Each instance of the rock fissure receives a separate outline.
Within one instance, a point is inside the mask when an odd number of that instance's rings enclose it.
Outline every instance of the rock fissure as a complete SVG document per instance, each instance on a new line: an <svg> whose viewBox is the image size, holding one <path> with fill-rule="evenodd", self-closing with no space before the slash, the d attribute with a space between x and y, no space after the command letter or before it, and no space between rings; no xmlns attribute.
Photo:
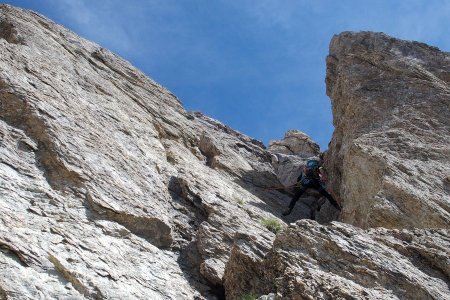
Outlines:
<svg viewBox="0 0 450 300"><path fill-rule="evenodd" d="M211 296L218 300L225 299L225 292L223 284L216 281L212 282L201 268L205 265L205 260L209 258L203 256L199 250L203 248L199 240L200 239L199 232L200 226L207 223L209 215L208 210L204 207L201 197L193 192L189 186L188 182L182 178L178 177L171 177L168 188L175 202L180 204L189 211L186 215L192 215L188 224L188 229L184 226L176 229L181 236L182 240L180 246L180 258L178 262L180 266L188 276L192 278L191 282L207 297ZM214 272L212 269L207 272Z"/></svg>
<svg viewBox="0 0 450 300"><path fill-rule="evenodd" d="M0 300L8 300L8 296L7 298L8 294L6 290L5 292L5 288L4 290L0 284Z"/></svg>
<svg viewBox="0 0 450 300"><path fill-rule="evenodd" d="M23 267L29 267L29 261L21 251L17 249L12 245L10 243L6 243L5 241L0 240L0 248L2 252L5 251L9 252L11 256L12 254Z"/></svg>
<svg viewBox="0 0 450 300"><path fill-rule="evenodd" d="M171 227L167 223L160 219L143 215L141 216L116 210L103 201L99 200L95 200L89 191L86 195L85 206L93 212L92 220L108 220L116 222L122 225L136 235L145 239L158 248L167 249L171 247L173 240Z"/></svg>

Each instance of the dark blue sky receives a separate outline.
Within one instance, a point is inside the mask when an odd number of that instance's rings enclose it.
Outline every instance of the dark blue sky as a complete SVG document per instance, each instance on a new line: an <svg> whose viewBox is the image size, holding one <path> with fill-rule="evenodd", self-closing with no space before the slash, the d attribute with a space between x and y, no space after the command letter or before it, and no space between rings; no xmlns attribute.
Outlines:
<svg viewBox="0 0 450 300"><path fill-rule="evenodd" d="M239 0L126 0L95 1L89 0L18 0L2 2L37 11L79 34L122 56L179 97L187 109L200 111L227 124L236 129L267 144L269 140L281 138L288 129L298 129L307 133L325 150L333 132L330 101L325 92L325 60L330 39L334 34L348 30L356 31L367 30L384 32L395 37L424 42L438 47L445 51L450 50L450 0L379 0L375 1L347 0Z"/></svg>

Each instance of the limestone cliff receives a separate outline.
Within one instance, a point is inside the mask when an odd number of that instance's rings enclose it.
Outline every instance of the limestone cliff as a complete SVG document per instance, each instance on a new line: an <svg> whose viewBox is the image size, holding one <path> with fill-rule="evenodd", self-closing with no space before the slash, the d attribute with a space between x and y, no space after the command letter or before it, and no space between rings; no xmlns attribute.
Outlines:
<svg viewBox="0 0 450 300"><path fill-rule="evenodd" d="M261 143L199 113L187 113L177 98L119 57L35 13L0 5L0 134L1 138L0 177L1 220L0 225L0 290L11 298L58 298L60 294L70 298L163 299L223 298L222 277L236 231L252 234L271 241L275 235L260 223L265 219L272 219L284 224L277 216L288 201L289 196L264 188L280 185L271 165L271 157Z"/></svg>
<svg viewBox="0 0 450 300"><path fill-rule="evenodd" d="M380 226L388 228L426 228L433 227L450 228L450 184L448 180L450 166L450 54L420 43L395 39L380 33L358 33L343 33L333 38L330 45L330 53L327 59L327 94L331 97L333 110L333 121L335 128L328 157L330 173L333 187L345 202L345 209L341 221L366 228Z"/></svg>
<svg viewBox="0 0 450 300"><path fill-rule="evenodd" d="M353 95L359 80L365 84L363 73L371 71L373 62L359 65L351 49L369 49L375 58L384 56L377 45L386 39L398 44L407 43L376 34L344 34L333 39L328 67L328 91L332 98L336 129L326 161L334 177L332 187L339 192L344 204L343 221L362 227L378 226L415 228L440 227L416 230L381 229L365 230L341 223L323 224L308 220L286 225L309 215L301 202L289 218L278 218L290 199L289 194L277 189L288 173L282 166L300 169L305 158L319 153L317 145L301 133L291 132L270 153L262 144L200 113L186 112L177 98L120 57L80 37L38 14L6 5L0 6L0 299L225 299L240 299L245 296L269 294L280 299L385 298L447 299L449 292L449 278L448 185L442 176L448 176L448 55L418 43L392 50L398 59L379 78L403 78L415 73L401 64L418 63L423 95L415 90L417 83L413 76L410 97L415 104L403 113L392 113L392 122L384 122L382 108L396 108L394 104L370 108L371 100L362 104L365 88ZM422 153L403 146L419 145L413 139L423 126L403 127L401 133L412 139L392 138L378 139L364 118L341 113L344 95L349 95L350 107L372 109L380 134L395 132L395 125L413 122L407 116L419 116L428 122L430 136L420 135ZM404 212L390 215L378 209L374 199L396 203L405 198ZM381 81L375 90L390 93L390 86ZM415 223L411 221L412 208L423 209ZM420 178L409 175L411 165L417 166ZM364 174L367 190L354 181ZM426 105L440 103L441 116L434 115L436 109ZM281 166L274 156L293 163ZM421 154L401 161L394 157ZM329 211L322 214L330 220L335 216ZM394 167L404 173L386 172ZM275 235L279 224L286 229ZM286 153L286 144L295 151ZM356 127L346 134L349 124ZM345 76L356 75L353 82Z"/></svg>
<svg viewBox="0 0 450 300"><path fill-rule="evenodd" d="M334 37L330 45L330 54L327 59L327 92L332 101L335 130L329 149L325 157L331 189L338 193L344 207L339 220L361 227L365 230L337 222L324 226L311 221L298 221L277 235L273 244L269 246L245 235L237 236L225 273L225 285L228 295L237 300L247 291L252 290L259 294L275 293L279 299L450 299L450 220L449 216L450 130L450 55L423 44L395 39L380 33L363 32L355 33L346 32Z"/></svg>

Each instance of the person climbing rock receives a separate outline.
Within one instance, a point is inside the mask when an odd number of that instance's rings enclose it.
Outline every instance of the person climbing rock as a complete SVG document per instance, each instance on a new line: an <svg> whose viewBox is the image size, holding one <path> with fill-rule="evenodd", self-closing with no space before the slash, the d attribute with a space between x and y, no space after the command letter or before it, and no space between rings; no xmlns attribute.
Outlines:
<svg viewBox="0 0 450 300"><path fill-rule="evenodd" d="M334 207L340 211L342 209L340 205L325 189L322 184L322 180L325 180L326 175L321 166L323 162L322 156L320 156L320 160L311 160L307 161L306 165L303 171L298 178L295 193L291 200L287 210L282 213L283 217L289 215L292 211L296 203L299 199L305 192L308 188L312 188L317 190L320 194L327 198ZM311 214L311 219L315 219L315 210ZM318 206L316 210L320 210L320 206Z"/></svg>

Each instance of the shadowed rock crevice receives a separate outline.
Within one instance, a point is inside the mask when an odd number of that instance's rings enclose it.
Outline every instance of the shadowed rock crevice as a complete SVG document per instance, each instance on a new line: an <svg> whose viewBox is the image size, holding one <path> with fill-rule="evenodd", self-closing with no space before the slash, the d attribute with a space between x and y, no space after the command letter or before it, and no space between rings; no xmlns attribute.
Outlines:
<svg viewBox="0 0 450 300"><path fill-rule="evenodd" d="M180 266L183 271L185 277L191 285L195 287L197 291L199 291L205 299L218 300L225 300L225 295L224 288L222 284L212 283L207 280L200 272L200 267L202 263L202 259L198 248L197 239L180 249L180 255L178 261Z"/></svg>
<svg viewBox="0 0 450 300"><path fill-rule="evenodd" d="M180 256L178 262L184 273L188 281L200 291L202 295L208 299L225 299L223 285L208 280L202 271L202 267L204 264L204 259L199 249L200 245L198 239L198 234L201 224L208 220L209 213L200 196L193 192L190 187L188 182L182 178L178 177L172 176L169 181L168 189L174 203L174 208L182 213L183 217L188 219L183 222L179 222L174 229L179 238L177 247L180 249Z"/></svg>
<svg viewBox="0 0 450 300"><path fill-rule="evenodd" d="M8 299L6 291L0 286L0 300L6 300Z"/></svg>
<svg viewBox="0 0 450 300"><path fill-rule="evenodd" d="M207 208L204 204L200 196L193 192L190 188L188 183L184 179L175 176L171 176L169 180L168 191L171 196L173 201L178 204L182 206L181 212L191 220L188 223L194 231L198 230L199 225L208 218L208 212ZM188 237L192 239L192 236Z"/></svg>
<svg viewBox="0 0 450 300"><path fill-rule="evenodd" d="M290 191L284 189L274 172L271 172L267 170L257 171L259 170L251 170L249 171L243 172L239 178L235 179L235 183L236 183L249 192L254 195L262 201L258 202L251 201L250 204L272 214L279 215L288 205L292 195ZM301 217L294 212L293 217Z"/></svg>
<svg viewBox="0 0 450 300"><path fill-rule="evenodd" d="M2 252L5 252L9 254L9 256L13 256L17 262L18 262L24 267L29 267L29 263L30 263L26 256L20 250L15 248L14 246L9 243L7 243L4 241L0 240L0 248Z"/></svg>

